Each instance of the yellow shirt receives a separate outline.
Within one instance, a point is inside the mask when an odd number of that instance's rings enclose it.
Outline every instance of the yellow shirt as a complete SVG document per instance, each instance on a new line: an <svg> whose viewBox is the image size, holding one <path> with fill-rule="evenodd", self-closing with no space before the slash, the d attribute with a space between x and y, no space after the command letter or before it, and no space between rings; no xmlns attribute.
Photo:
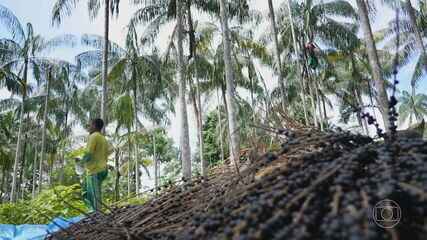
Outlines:
<svg viewBox="0 0 427 240"><path fill-rule="evenodd" d="M89 175L93 175L107 169L107 162L110 151L108 142L102 134L98 132L93 132L88 138L86 153L84 159L87 172Z"/></svg>

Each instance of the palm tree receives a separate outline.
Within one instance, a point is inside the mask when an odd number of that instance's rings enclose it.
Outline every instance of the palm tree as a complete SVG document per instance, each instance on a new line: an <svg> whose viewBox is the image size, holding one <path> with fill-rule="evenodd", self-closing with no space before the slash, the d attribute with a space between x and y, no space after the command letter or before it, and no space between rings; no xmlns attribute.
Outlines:
<svg viewBox="0 0 427 240"><path fill-rule="evenodd" d="M404 123L405 122L409 119L409 126L411 126L414 122L414 118L416 122L418 122L422 121L427 115L427 95L422 93L421 93L414 95L410 95L407 91L403 91L399 101L401 104L399 108L399 119L400 123Z"/></svg>
<svg viewBox="0 0 427 240"><path fill-rule="evenodd" d="M354 31L357 25L350 22L341 22L336 19L337 16L344 19L353 20L357 20L357 14L351 4L346 1L341 0L325 1L305 1L301 4L296 1L287 0L279 10L277 19L284 19L277 22L280 30L280 40L284 46L296 53L295 56L290 56L287 52L281 53L289 56L289 62L295 62L297 68L290 66L286 69L288 75L287 84L289 85L293 78L297 77L299 79L286 90L295 89L302 94L296 99L301 99L303 103L304 118L307 125L308 116L312 115L314 126L319 125L323 128L322 114L317 114L318 98L321 94L319 90L319 83L315 80L321 77L318 70L323 66L309 67L309 60L313 58L312 54L307 50L306 45L311 44L321 46L316 48L315 58L321 58L325 48L342 49L349 45L343 46L343 42L355 44L359 41L357 35ZM307 98L311 103L311 114L307 109L306 102ZM306 97L308 91L309 98ZM318 122L317 118L321 119Z"/></svg>
<svg viewBox="0 0 427 240"><path fill-rule="evenodd" d="M236 105L234 97L235 87L231 56L231 42L228 21L227 2L224 0L220 0L220 9L221 23L222 35L224 51L224 58L226 81L226 88L228 124L230 139L230 151L231 163L237 165L239 161L240 155L239 127L237 121L237 114Z"/></svg>
<svg viewBox="0 0 427 240"><path fill-rule="evenodd" d="M276 23L275 14L273 5L272 0L268 0L270 24L273 37L274 49L274 54L276 63L276 67L278 71L279 84L281 88L282 102L282 103L284 107L286 103L285 101L286 97L285 90L285 86L283 73L280 54L281 52L278 39L278 31Z"/></svg>
<svg viewBox="0 0 427 240"><path fill-rule="evenodd" d="M136 137L143 127L139 118L140 112L147 119L157 122L162 121L166 112L173 108L173 104L175 84L172 81L169 67L162 63L157 54L155 49L151 55L142 52L142 48L138 43L138 36L134 25L131 22L128 26L128 30L125 49L116 43L110 41L109 64L111 67L108 74L108 79L110 86L109 96L121 98L123 94L131 96L133 103L133 124L134 132L130 132ZM90 71L94 81L92 85L96 86L96 81L99 77L100 73L96 70L102 63L102 52L103 48L102 37L95 35L87 35L83 35L81 42L84 45L94 49L77 54L76 59L79 65ZM127 165L135 167L136 192L139 190L139 161L134 161L135 164ZM138 160L140 155L138 141L131 141L135 144L133 153ZM119 120L115 114L110 120ZM157 104L155 100L161 100L162 105ZM130 128L125 130L131 131Z"/></svg>
<svg viewBox="0 0 427 240"><path fill-rule="evenodd" d="M108 93L107 82L109 55L109 32L110 10L112 15L118 14L119 10L119 6L120 0L87 0L88 6L89 14L92 19L96 18L103 1L104 7L104 36L103 47L102 70L102 88L101 111L101 118L104 119L106 125L108 121L107 116L107 109ZM71 10L76 7L78 1L74 0L57 0L53 8L52 13L52 25L59 25L64 17L71 15Z"/></svg>
<svg viewBox="0 0 427 240"><path fill-rule="evenodd" d="M22 96L21 106L18 135L15 154L14 173L12 181L12 188L10 200L15 201L17 169L21 154L24 114L24 107L29 92L28 77L30 69L33 69L32 73L37 81L39 78L40 70L39 66L43 59L36 56L38 54L64 44L73 44L70 40L70 36L61 36L45 42L39 35L35 35L31 23L27 23L25 31L23 26L19 21L15 15L2 5L0 5L0 23L3 23L12 35L12 39L1 39L0 44L2 47L0 51L0 57L4 61L0 68L3 76L1 80L8 88L12 88Z"/></svg>
<svg viewBox="0 0 427 240"><path fill-rule="evenodd" d="M383 122L387 132L389 128L389 120L388 95L386 91L386 83L383 77L382 70L379 60L378 54L375 43L370 23L368 9L366 4L364 0L356 0L357 6L362 28L364 33L364 38L368 55L369 60L372 68L372 72L376 94L376 100L379 107L380 113L381 111Z"/></svg>
<svg viewBox="0 0 427 240"><path fill-rule="evenodd" d="M427 36L425 31L423 31L427 26L422 12L415 9L409 0L404 2L395 0L382 0L394 8L403 9L406 14L399 18L399 33L398 30L396 21L390 22L389 27L379 32L382 38L387 40L385 43L385 50L395 49L396 38L399 37L400 44L399 55L399 66L404 65L413 60L415 55L419 53L414 72L412 76L411 83L412 88L414 89L418 82L427 71L427 56L425 47L423 41Z"/></svg>
<svg viewBox="0 0 427 240"><path fill-rule="evenodd" d="M416 46L419 52L421 53L420 60L422 63L423 68L427 71L427 52L425 46L423 42L423 38L425 37L425 33L423 33L423 26L424 22L420 19L423 17L421 12L416 10L413 6L410 0L382 0L386 3L392 7L404 10L407 14L407 19L400 19L400 35L401 39L403 38L405 43L410 43ZM387 35L397 34L397 27L394 21L391 25ZM413 51L414 47L407 45L406 49Z"/></svg>
<svg viewBox="0 0 427 240"><path fill-rule="evenodd" d="M132 149L131 138L132 134L131 130L134 123L134 109L133 100L128 91L115 99L113 106L113 113L114 119L116 119L118 123L118 130L122 125L127 131L127 135L126 133L127 138L128 148L128 187L128 196L132 195L131 194L131 172L130 168L132 165L131 157L132 155ZM134 160L137 161L137 159Z"/></svg>
<svg viewBox="0 0 427 240"><path fill-rule="evenodd" d="M183 21L184 15L184 11L182 1L176 1L177 15L177 35L178 40L177 45L177 78L179 85L179 99L181 119L180 134L180 144L182 160L183 177L187 179L191 179L191 154L189 140L189 132L187 112L186 103L186 80L185 75L186 67L184 61L183 44L184 30Z"/></svg>

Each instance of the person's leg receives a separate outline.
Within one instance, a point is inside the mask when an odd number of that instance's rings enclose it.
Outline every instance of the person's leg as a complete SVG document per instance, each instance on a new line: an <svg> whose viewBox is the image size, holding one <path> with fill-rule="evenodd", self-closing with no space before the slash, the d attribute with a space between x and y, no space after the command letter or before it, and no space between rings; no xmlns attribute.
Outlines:
<svg viewBox="0 0 427 240"><path fill-rule="evenodd" d="M92 211L93 210L92 197L91 184L91 179L89 175L86 175L84 179L82 185L82 194L83 200L85 204L88 208L88 209Z"/></svg>
<svg viewBox="0 0 427 240"><path fill-rule="evenodd" d="M94 181L95 191L94 191L96 202L96 209L99 210L102 208L102 184L103 182L106 178L108 174L107 170L100 172L94 176L95 180Z"/></svg>
<svg viewBox="0 0 427 240"><path fill-rule="evenodd" d="M102 201L101 196L101 185L99 179L98 174L95 175L94 174L92 179L93 185L92 191L93 197L93 202L94 210L97 211L101 210L102 205L101 202Z"/></svg>

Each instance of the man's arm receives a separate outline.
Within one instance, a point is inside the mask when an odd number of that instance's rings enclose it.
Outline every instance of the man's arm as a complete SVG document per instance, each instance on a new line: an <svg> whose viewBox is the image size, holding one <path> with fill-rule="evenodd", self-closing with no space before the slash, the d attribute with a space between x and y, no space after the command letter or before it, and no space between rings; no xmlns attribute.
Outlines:
<svg viewBox="0 0 427 240"><path fill-rule="evenodd" d="M90 135L88 139L87 148L86 147L86 152L83 157L82 160L83 163L86 163L92 160L92 157L95 151L96 147L96 140L95 136L91 135Z"/></svg>

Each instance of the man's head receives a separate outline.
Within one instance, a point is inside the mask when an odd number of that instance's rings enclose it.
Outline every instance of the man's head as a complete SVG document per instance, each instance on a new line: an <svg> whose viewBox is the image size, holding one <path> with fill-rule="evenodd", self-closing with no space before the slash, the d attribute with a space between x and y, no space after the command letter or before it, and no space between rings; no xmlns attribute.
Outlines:
<svg viewBox="0 0 427 240"><path fill-rule="evenodd" d="M97 119L93 119L91 122L89 131L90 133L97 132L101 132L102 128L103 130L104 124L104 123L102 119L98 118Z"/></svg>

